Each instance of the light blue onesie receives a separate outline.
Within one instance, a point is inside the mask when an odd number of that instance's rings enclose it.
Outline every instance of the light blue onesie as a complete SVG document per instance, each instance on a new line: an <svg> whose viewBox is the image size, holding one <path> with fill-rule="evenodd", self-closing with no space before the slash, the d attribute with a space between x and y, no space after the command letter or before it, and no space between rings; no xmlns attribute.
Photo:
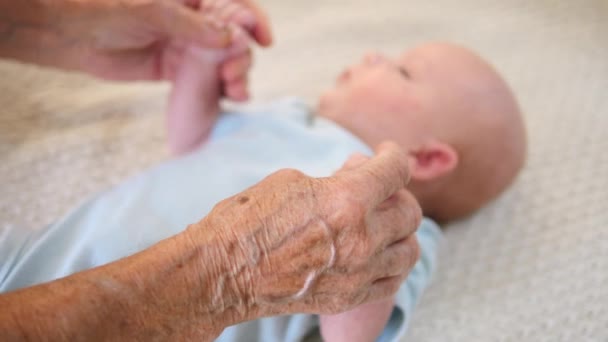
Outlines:
<svg viewBox="0 0 608 342"><path fill-rule="evenodd" d="M311 176L327 176L338 170L351 153L360 152L370 155L372 151L353 135L331 122L321 118L313 119L303 103L290 98L258 111L226 113L219 120L207 145L188 156L167 162L143 173L119 186L95 197L74 210L58 222L44 229L31 231L9 226L0 229L0 293L52 280L82 270L108 263L142 250L183 230L188 224L197 222L206 215L216 203L241 191L281 168L295 168ZM436 267L436 254L441 234L436 224L428 219L424 219L417 233L422 253L421 258L397 294L396 307L380 341L392 341L403 335L414 307ZM227 328L217 341L259 341L270 342L299 341L319 324L316 315L297 315L267 318Z"/></svg>

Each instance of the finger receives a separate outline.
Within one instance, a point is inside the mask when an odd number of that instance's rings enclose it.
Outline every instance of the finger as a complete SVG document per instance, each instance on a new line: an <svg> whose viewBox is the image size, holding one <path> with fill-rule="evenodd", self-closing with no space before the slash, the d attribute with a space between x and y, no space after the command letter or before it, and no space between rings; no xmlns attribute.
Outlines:
<svg viewBox="0 0 608 342"><path fill-rule="evenodd" d="M174 39L188 41L205 48L225 48L231 43L231 34L226 24L212 18L199 15L195 10L178 2L170 1L158 1L155 6L141 6L139 14L145 22L149 22L163 33Z"/></svg>
<svg viewBox="0 0 608 342"><path fill-rule="evenodd" d="M223 2L214 9L215 13L216 13L224 20L231 20L234 15L238 12L243 11L250 11L237 2L233 1L229 1L227 2Z"/></svg>
<svg viewBox="0 0 608 342"><path fill-rule="evenodd" d="M257 14L250 8L236 1L231 1L217 0L213 13L218 15L224 21L237 25L241 28L246 31L248 35L254 37L258 20Z"/></svg>
<svg viewBox="0 0 608 342"><path fill-rule="evenodd" d="M386 142L379 145L376 151L376 155L367 161L355 168L350 170L341 170L336 173L336 179L344 184L350 191L353 196L373 206L369 208L374 208L399 190L404 188L407 184L409 180L409 169L407 157L398 145L392 142Z"/></svg>
<svg viewBox="0 0 608 342"><path fill-rule="evenodd" d="M369 229L373 242L373 246L377 246L376 253L380 252L396 241L399 241L412 236L420 224L422 214L419 206L416 200L404 189L391 196L390 201L390 205L369 212L367 217Z"/></svg>
<svg viewBox="0 0 608 342"><path fill-rule="evenodd" d="M412 268L420 257L420 248L416 236L413 234L406 238L398 240L390 245L383 251L375 255L374 259L370 264L371 267L370 272L373 274L375 281L400 275L409 273Z"/></svg>
<svg viewBox="0 0 608 342"><path fill-rule="evenodd" d="M229 22L237 25L248 31L254 31L257 19L255 14L247 7L233 0L213 0L211 1L205 1L200 8L200 12L209 15L216 17L227 23Z"/></svg>
<svg viewBox="0 0 608 342"><path fill-rule="evenodd" d="M340 170L351 170L357 167L362 164L370 158L360 153L353 153L349 158L346 162L345 162Z"/></svg>
<svg viewBox="0 0 608 342"><path fill-rule="evenodd" d="M230 83L225 84L225 95L230 99L237 102L247 101L249 97L248 86L248 82L246 78L244 78L237 81Z"/></svg>
<svg viewBox="0 0 608 342"><path fill-rule="evenodd" d="M262 46L270 46L273 41L273 36L269 19L265 12L256 4L254 0L240 0L243 5L252 11L256 19L254 28L250 32L257 42Z"/></svg>
<svg viewBox="0 0 608 342"><path fill-rule="evenodd" d="M401 275L385 278L380 279L376 281L371 285L367 296L365 302L371 302L380 300L390 298L396 294L400 287L403 282L407 276L407 275Z"/></svg>
<svg viewBox="0 0 608 342"><path fill-rule="evenodd" d="M220 71L222 80L225 82L230 82L235 81L246 76L248 72L252 65L252 57L250 52L246 52L246 53L239 56L231 59L223 63Z"/></svg>
<svg viewBox="0 0 608 342"><path fill-rule="evenodd" d="M200 5L199 8L199 12L204 13L214 13L212 14L217 15L219 14L219 10L224 7L229 3L233 1L234 0L202 0Z"/></svg>
<svg viewBox="0 0 608 342"><path fill-rule="evenodd" d="M240 27L235 24L229 24L229 30L231 31L231 35L232 39L230 47L226 51L226 58L232 58L238 56L242 54L247 54L251 53L251 39L248 34L244 29Z"/></svg>
<svg viewBox="0 0 608 342"><path fill-rule="evenodd" d="M247 30L248 32L252 32L252 36L255 32L257 20L254 13L249 10L245 10L240 7L238 10L230 14L230 21L235 23Z"/></svg>
<svg viewBox="0 0 608 342"><path fill-rule="evenodd" d="M216 0L201 0L198 6L199 12L204 13L210 11L215 7Z"/></svg>

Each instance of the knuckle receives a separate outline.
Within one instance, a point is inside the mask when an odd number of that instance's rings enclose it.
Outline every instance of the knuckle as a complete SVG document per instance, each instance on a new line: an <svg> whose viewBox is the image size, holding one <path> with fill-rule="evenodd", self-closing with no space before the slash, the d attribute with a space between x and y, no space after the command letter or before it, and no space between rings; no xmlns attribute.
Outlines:
<svg viewBox="0 0 608 342"><path fill-rule="evenodd" d="M336 213L338 217L348 224L356 227L361 228L365 226L364 218L367 212L367 209L363 203L358 199L353 196L351 191L348 190L344 191L339 191L333 202L336 207L337 211Z"/></svg>
<svg viewBox="0 0 608 342"><path fill-rule="evenodd" d="M384 276L391 276L395 275L396 270L404 268L403 262L403 258L400 258L399 255L394 255L396 256L391 257L386 260L386 265L384 268Z"/></svg>
<svg viewBox="0 0 608 342"><path fill-rule="evenodd" d="M274 173L275 176L282 179L286 181L295 181L302 180L308 178L304 173L298 170L294 169L283 169Z"/></svg>
<svg viewBox="0 0 608 342"><path fill-rule="evenodd" d="M364 231L366 228L365 217L367 213L367 209L360 199L357 199L352 190L346 185L336 181L332 178L321 179L315 183L313 189L316 195L323 207L328 224L335 228L339 228L349 234L358 231Z"/></svg>
<svg viewBox="0 0 608 342"><path fill-rule="evenodd" d="M401 190L399 196L399 200L398 204L402 209L402 211L406 217L410 229L416 229L420 224L422 220L422 210L418 202L410 192L406 190Z"/></svg>
<svg viewBox="0 0 608 342"><path fill-rule="evenodd" d="M219 214L224 211L227 210L232 210L233 203L236 197L239 196L244 196L244 194L240 194L238 195L226 198L216 203L212 209L210 213L211 214ZM216 216L214 215L207 215L213 218Z"/></svg>
<svg viewBox="0 0 608 342"><path fill-rule="evenodd" d="M343 312L347 310L351 307L350 301L348 296L338 296L337 298L332 304L330 308L328 313L333 314L338 314Z"/></svg>
<svg viewBox="0 0 608 342"><path fill-rule="evenodd" d="M338 263L346 273L354 274L363 269L369 268L373 261L372 257L376 252L376 247L370 239L366 235L356 232L347 232L341 231L340 236L337 240Z"/></svg>
<svg viewBox="0 0 608 342"><path fill-rule="evenodd" d="M399 289L403 280L402 281L401 277L396 277L390 281L387 286L387 291L389 296L394 295Z"/></svg>
<svg viewBox="0 0 608 342"><path fill-rule="evenodd" d="M370 264L370 257L376 253L376 248L368 238L361 238L358 242L355 249L355 255L360 263L360 267Z"/></svg>
<svg viewBox="0 0 608 342"><path fill-rule="evenodd" d="M351 298L354 294L358 292L359 286L359 282L356 280L352 280L352 278L351 277L351 281L345 282L343 290L346 297L347 298Z"/></svg>
<svg viewBox="0 0 608 342"><path fill-rule="evenodd" d="M260 191L265 192L274 192L272 193L281 192L287 194L292 193L295 189L297 193L305 192L309 192L312 179L300 171L293 169L281 169L268 176L257 185L255 187Z"/></svg>
<svg viewBox="0 0 608 342"><path fill-rule="evenodd" d="M362 287L359 283L351 284L343 290L342 288L340 289L341 293L339 303L338 301L340 311L347 310L361 303L364 299L366 292L367 287Z"/></svg>

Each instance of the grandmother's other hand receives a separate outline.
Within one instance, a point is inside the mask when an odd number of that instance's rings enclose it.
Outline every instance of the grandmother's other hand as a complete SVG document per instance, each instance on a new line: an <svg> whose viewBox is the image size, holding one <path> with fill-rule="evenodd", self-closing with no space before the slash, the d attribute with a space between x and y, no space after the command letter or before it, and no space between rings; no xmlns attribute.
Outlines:
<svg viewBox="0 0 608 342"><path fill-rule="evenodd" d="M0 31L5 30L6 34L0 37L0 56L37 64L85 72L102 78L114 80L157 80L170 79L181 59L186 46L193 45L210 49L224 49L232 44L232 36L227 24L212 15L197 11L201 0L88 0L84 1L60 0L59 1L19 2L0 3L0 12L6 12L10 20L6 22L0 20ZM262 46L270 46L272 39L269 20L253 0L235 0L250 9L255 20L248 28L250 35Z"/></svg>
<svg viewBox="0 0 608 342"><path fill-rule="evenodd" d="M251 188L219 203L204 220L186 230L192 241L211 236L220 247L212 260L203 260L205 266L214 268L215 295L221 307L235 306L248 312L247 316L254 318L263 316L303 312L314 313L336 313L345 311L363 303L389 297L395 293L419 257L419 249L414 233L421 221L421 211L416 199L404 188L409 181L408 160L397 144L384 142L378 147L376 155L369 160L349 162L333 176L325 178L313 178L294 170L278 171Z"/></svg>

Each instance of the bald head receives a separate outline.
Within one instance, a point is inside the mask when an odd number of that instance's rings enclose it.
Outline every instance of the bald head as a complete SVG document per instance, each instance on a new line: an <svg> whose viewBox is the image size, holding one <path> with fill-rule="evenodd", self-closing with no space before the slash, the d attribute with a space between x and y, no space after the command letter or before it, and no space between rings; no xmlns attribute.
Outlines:
<svg viewBox="0 0 608 342"><path fill-rule="evenodd" d="M373 147L385 140L396 141L410 155L411 181L409 188L419 201L425 215L444 222L460 218L479 208L498 195L512 182L524 163L526 146L525 130L517 103L507 85L491 66L469 50L452 44L435 43L418 46L395 59L376 53L370 53L359 62L347 68L338 78L335 85L321 96L318 113L346 128Z"/></svg>
<svg viewBox="0 0 608 342"><path fill-rule="evenodd" d="M433 217L440 221L448 221L460 218L473 212L503 192L512 182L524 164L526 152L526 134L519 107L511 91L505 82L491 66L478 56L465 48L451 44L435 43L420 46L407 52L402 58L418 73L419 80L428 91L430 97L426 107L427 115L424 117L434 138L452 146L458 158L456 167L450 172L436 179L412 182L411 189L421 203L425 214Z"/></svg>

